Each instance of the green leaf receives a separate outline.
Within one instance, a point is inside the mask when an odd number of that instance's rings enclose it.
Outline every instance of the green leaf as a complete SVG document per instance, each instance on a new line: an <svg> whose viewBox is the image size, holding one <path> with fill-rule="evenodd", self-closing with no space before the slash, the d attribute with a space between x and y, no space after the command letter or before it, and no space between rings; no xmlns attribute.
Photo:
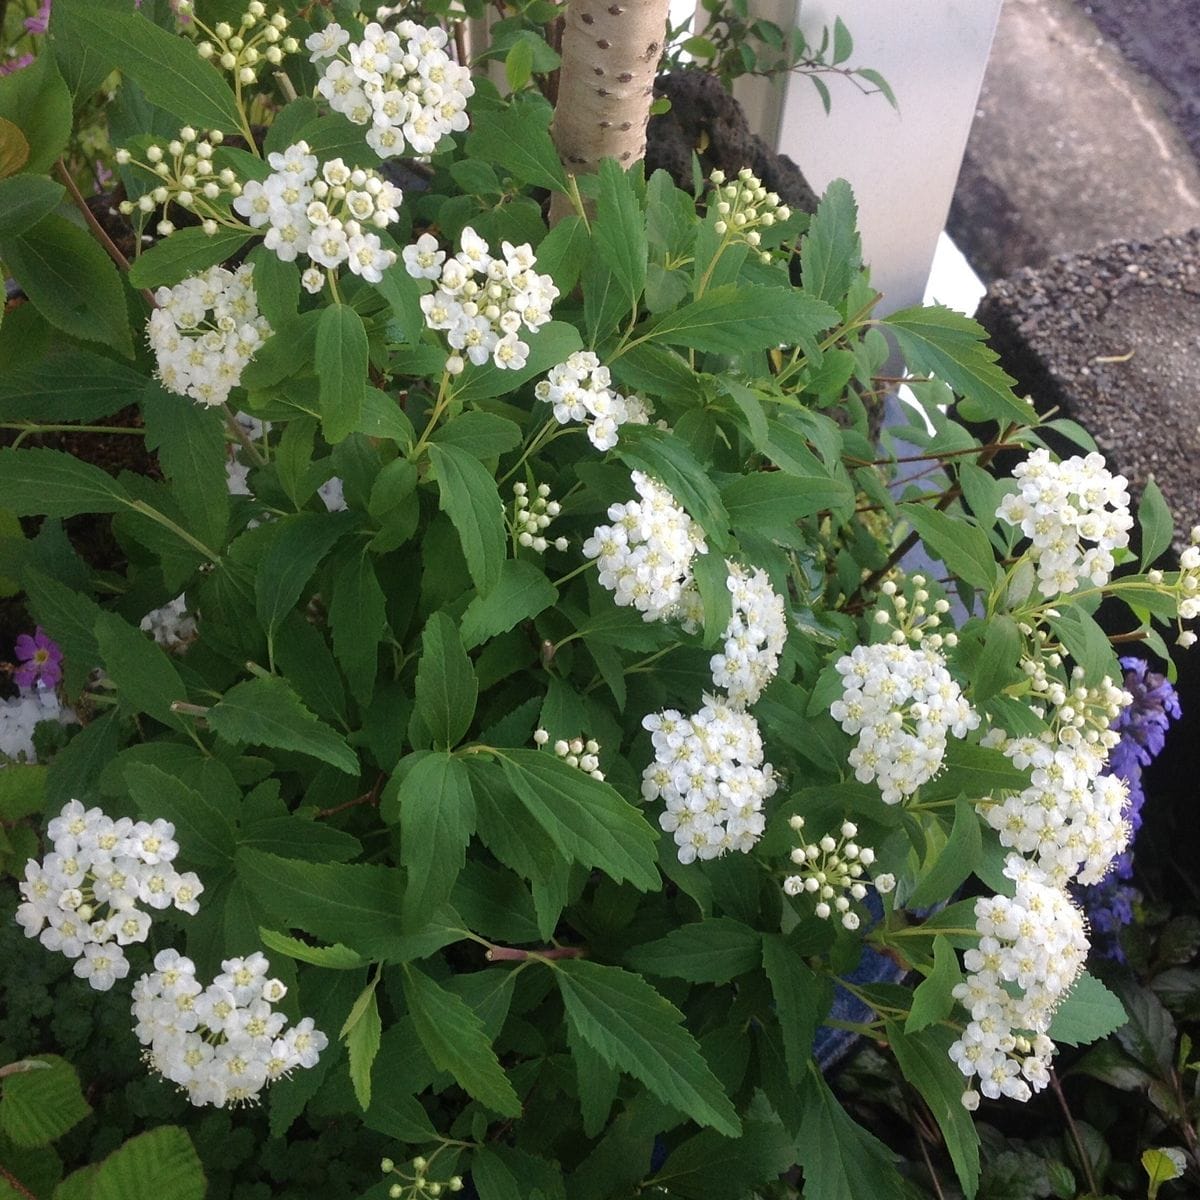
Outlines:
<svg viewBox="0 0 1200 1200"><path fill-rule="evenodd" d="M153 382L143 392L141 405L147 433L146 448L156 451L161 465L187 517L189 527L206 546L221 547L224 543L229 511L228 491L224 484L227 458L224 425L219 412L166 393Z"/></svg>
<svg viewBox="0 0 1200 1200"><path fill-rule="evenodd" d="M178 230L147 249L133 261L129 273L129 281L134 287L145 288L171 286L228 260L239 251L252 234L246 231L222 229L210 236L197 226Z"/></svg>
<svg viewBox="0 0 1200 1200"><path fill-rule="evenodd" d="M38 623L45 627L64 652L64 674L68 691L75 693L82 688L100 655L94 631L95 622L101 611L98 605L89 597L32 568L26 568L22 578L29 606Z"/></svg>
<svg viewBox="0 0 1200 1200"><path fill-rule="evenodd" d="M527 620L532 619L554 604L559 593L540 567L528 560L504 560L497 584L486 596L475 596L463 614L461 631L464 647L471 649Z"/></svg>
<svg viewBox="0 0 1200 1200"><path fill-rule="evenodd" d="M368 372L368 342L362 319L354 309L344 304L331 304L322 311L317 328L315 359L320 388L319 395L322 423L326 439L335 445L353 432L361 420Z"/></svg>
<svg viewBox="0 0 1200 1200"><path fill-rule="evenodd" d="M915 1034L948 1017L954 1006L953 988L963 979L954 948L946 937L935 937L933 941L934 963L932 971L915 989L909 1015L905 1022L904 1034ZM962 1084L960 1079L958 1088L961 1093Z"/></svg>
<svg viewBox="0 0 1200 1200"><path fill-rule="evenodd" d="M711 1130L705 1130L686 1140L672 1151L657 1173L647 1183L647 1187L662 1188L684 1200L739 1200L753 1193L755 1185L772 1183L793 1165L792 1139L782 1125L747 1121L741 1138L726 1138Z"/></svg>
<svg viewBox="0 0 1200 1200"><path fill-rule="evenodd" d="M853 52L853 40L849 30L839 16L834 21L833 46L833 63L836 65L846 61Z"/></svg>
<svg viewBox="0 0 1200 1200"><path fill-rule="evenodd" d="M352 694L361 706L368 705L372 697L378 668L379 644L386 631L386 598L377 576L373 559L365 548L341 561L341 569L335 574L329 608L329 620L333 634L333 651L346 677Z"/></svg>
<svg viewBox="0 0 1200 1200"><path fill-rule="evenodd" d="M50 357L8 369L0 379L0 421L35 420L43 422L88 421L113 413L129 404L131 398L143 392L147 382L144 375L114 360L79 347L66 347ZM191 404L177 397L176 404Z"/></svg>
<svg viewBox="0 0 1200 1200"><path fill-rule="evenodd" d="M528 40L522 39L513 43L505 58L504 63L506 80L511 91L516 92L523 88L531 78L533 66L533 48Z"/></svg>
<svg viewBox="0 0 1200 1200"><path fill-rule="evenodd" d="M410 966L406 966L403 975L404 994L419 1040L438 1069L449 1071L469 1094L501 1116L518 1117L521 1113L521 1103L493 1050L481 1020L461 997L439 985L426 975Z"/></svg>
<svg viewBox="0 0 1200 1200"><path fill-rule="evenodd" d="M853 192L848 182L838 178L830 184L821 199L801 245L801 263L803 287L808 294L835 305L842 302L862 264L860 239L857 229L857 209Z"/></svg>
<svg viewBox="0 0 1200 1200"><path fill-rule="evenodd" d="M555 975L571 1027L577 1035L610 1064L637 1078L659 1099L691 1117L701 1125L710 1126L732 1137L742 1133L737 1113L705 1061L693 1036L682 1026L683 1015L641 977L619 968L576 959L557 963Z"/></svg>
<svg viewBox="0 0 1200 1200"><path fill-rule="evenodd" d="M1174 520L1155 478L1149 476L1143 488L1137 514L1141 535L1140 565L1143 570L1150 566L1170 547L1174 534Z"/></svg>
<svg viewBox="0 0 1200 1200"><path fill-rule="evenodd" d="M652 942L633 947L625 956L626 962L636 970L658 976L684 979L694 983L726 983L759 967L762 960L762 939L757 931L731 918L721 917L685 925Z"/></svg>
<svg viewBox="0 0 1200 1200"><path fill-rule="evenodd" d="M467 156L496 164L511 172L521 182L561 192L566 192L566 177L549 132L552 109L539 97L519 96L503 110L477 112L472 118L472 128L466 143Z"/></svg>
<svg viewBox="0 0 1200 1200"><path fill-rule="evenodd" d="M798 953L781 935L764 935L762 942L762 962L770 985L783 1035L785 1058L789 1078L794 1085L800 1082L811 1053L816 1028L828 1010L832 997L828 981L820 978L805 964Z"/></svg>
<svg viewBox="0 0 1200 1200"><path fill-rule="evenodd" d="M200 1160L186 1132L177 1126L163 1126L129 1139L103 1162L93 1181L91 1200L191 1200L205 1200L207 1185Z"/></svg>
<svg viewBox="0 0 1200 1200"><path fill-rule="evenodd" d="M979 1138L973 1119L961 1102L964 1085L963 1077L949 1056L949 1050L956 1037L956 1031L942 1027L925 1029L919 1036L914 1036L894 1021L888 1021L885 1026L891 1046L906 1080L916 1088L930 1109L943 1135L965 1195L970 1200L977 1194L980 1173Z"/></svg>
<svg viewBox="0 0 1200 1200"><path fill-rule="evenodd" d="M562 295L568 295L578 281L589 251L590 244L587 228L581 218L574 214L562 219L539 244L537 251L537 265L539 272L549 274Z"/></svg>
<svg viewBox="0 0 1200 1200"><path fill-rule="evenodd" d="M446 512L458 533L471 577L481 595L486 595L498 581L508 545L502 505L494 476L471 454L455 446L434 444L429 445L430 461L438 484L441 509Z"/></svg>
<svg viewBox="0 0 1200 1200"><path fill-rule="evenodd" d="M827 475L815 476L801 476L776 471L755 473L739 477L721 489L722 500L735 528L764 531L794 529L796 520L822 511L841 508L852 500L852 492L846 483Z"/></svg>
<svg viewBox="0 0 1200 1200"><path fill-rule="evenodd" d="M113 710L89 724L55 755L48 768L46 783L47 809L61 807L69 800L94 793L100 773L117 752L120 728L118 712Z"/></svg>
<svg viewBox="0 0 1200 1200"><path fill-rule="evenodd" d="M1106 676L1115 679L1122 677L1116 655L1107 635L1095 619L1078 605L1063 608L1058 616L1047 618L1049 624L1076 663L1084 672L1082 682L1087 686L1095 686Z"/></svg>
<svg viewBox="0 0 1200 1200"><path fill-rule="evenodd" d="M943 849L931 863L927 860L923 865L921 877L906 903L908 907L924 908L951 897L962 882L977 868L982 856L982 837L979 818L973 805L961 797L956 803L954 824L950 836Z"/></svg>
<svg viewBox="0 0 1200 1200"><path fill-rule="evenodd" d="M345 530L345 524L334 515L305 512L284 517L275 523L275 535L257 571L255 582L256 613L270 641L285 618L296 606L306 585L321 562Z"/></svg>
<svg viewBox="0 0 1200 1200"><path fill-rule="evenodd" d="M1096 978L1085 972L1079 976L1068 995L1055 1012L1048 1033L1053 1042L1074 1046L1085 1045L1105 1037L1127 1024L1128 1016L1120 999L1111 992Z"/></svg>
<svg viewBox="0 0 1200 1200"><path fill-rule="evenodd" d="M41 813L45 805L46 779L47 767L32 764L20 765L9 763L0 774L0 823L12 824L32 815Z"/></svg>
<svg viewBox="0 0 1200 1200"><path fill-rule="evenodd" d="M116 12L76 5L72 14L72 24L105 59L136 80L151 102L178 117L181 121L207 130L216 129L229 133L241 129L234 95L215 66L201 59L192 43L168 33L141 14Z"/></svg>
<svg viewBox="0 0 1200 1200"><path fill-rule="evenodd" d="M235 832L236 810L222 806L213 794L203 794L167 772L151 764L132 762L125 767L124 774L133 800L143 818L149 820L160 817L174 823L182 859L203 867L225 867L232 861L236 846Z"/></svg>
<svg viewBox="0 0 1200 1200"><path fill-rule="evenodd" d="M259 927L259 935L264 946L268 949L299 961L330 970L352 970L366 965L368 960L357 952L340 943L329 945L315 945L264 927Z"/></svg>
<svg viewBox="0 0 1200 1200"><path fill-rule="evenodd" d="M599 191L592 235L595 248L626 295L630 309L634 311L645 287L648 251L644 218L628 173L612 157L601 160L599 171Z"/></svg>
<svg viewBox="0 0 1200 1200"><path fill-rule="evenodd" d="M989 617L983 633L983 648L977 665L972 672L970 699L977 705L983 704L1019 677L1023 639L1014 620L1006 614L998 613Z"/></svg>
<svg viewBox="0 0 1200 1200"><path fill-rule="evenodd" d="M28 157L19 168L33 176L49 172L66 147L70 137L72 120L70 95L51 54L38 54L34 62L23 69L0 77L0 117L16 126L24 137L28 150ZM4 205L0 199L0 212L5 212Z"/></svg>
<svg viewBox="0 0 1200 1200"><path fill-rule="evenodd" d="M347 1044L350 1075L356 1098L364 1112L370 1107L372 1099L372 1068L381 1044L382 1026L376 994L377 974L356 1003L339 1035Z"/></svg>
<svg viewBox="0 0 1200 1200"><path fill-rule="evenodd" d="M520 427L511 421L491 413L480 411L468 411L438 427L430 441L442 446L452 445L469 453L484 462L492 461L520 444L522 437Z"/></svg>
<svg viewBox="0 0 1200 1200"><path fill-rule="evenodd" d="M84 1098L75 1069L64 1059L49 1054L28 1060L30 1068L7 1075L0 1081L0 1130L17 1145L23 1147L46 1146L71 1129L92 1111Z"/></svg>
<svg viewBox="0 0 1200 1200"><path fill-rule="evenodd" d="M728 586L729 572L727 562L719 555L710 553L696 556L693 561L692 568L693 579L701 600L704 625L704 647L710 648L723 639L732 615L732 596Z"/></svg>
<svg viewBox="0 0 1200 1200"><path fill-rule="evenodd" d="M533 333L522 336L530 349L525 366L518 369L499 369L490 360L482 366L468 365L453 388L454 400L465 402L512 395L526 382L546 373L549 369L583 346L579 330L573 324L552 320Z"/></svg>
<svg viewBox="0 0 1200 1200"><path fill-rule="evenodd" d="M407 884L401 916L404 930L414 932L422 928L449 897L465 861L465 851L475 827L475 807L470 778L462 761L447 754L433 753L420 758L404 775L399 787L385 799L387 820L398 820L401 832L400 861L407 871Z"/></svg>
<svg viewBox="0 0 1200 1200"><path fill-rule="evenodd" d="M258 744L304 753L328 763L348 775L359 775L358 757L342 738L305 708L285 681L275 677L258 677L236 685L224 694L220 702L208 710L206 718L210 727L218 736L235 745Z"/></svg>
<svg viewBox="0 0 1200 1200"><path fill-rule="evenodd" d="M36 175L21 175L6 179L0 179L0 239L11 237L25 232L58 206L66 192L62 186L44 177Z"/></svg>
<svg viewBox="0 0 1200 1200"><path fill-rule="evenodd" d="M455 624L446 614L438 612L430 615L422 635L422 653L414 688L416 709L436 743L448 749L458 744L469 728L474 715L478 692L478 683Z"/></svg>
<svg viewBox="0 0 1200 1200"><path fill-rule="evenodd" d="M920 503L908 503L900 506L900 512L918 534L930 554L941 559L952 573L973 587L988 593L997 581L998 569L991 544L982 529L962 517L954 517Z"/></svg>
<svg viewBox="0 0 1200 1200"><path fill-rule="evenodd" d="M509 749L497 753L510 786L538 825L548 834L562 853L585 866L599 868L618 883L628 880L641 891L659 888L656 851L657 835L639 811L622 798L609 784L596 780L552 754L535 750Z"/></svg>
<svg viewBox="0 0 1200 1200"><path fill-rule="evenodd" d="M804 1171L805 1193L824 1200L903 1200L900 1179L893 1165L891 1152L879 1141L851 1119L834 1096L815 1063L810 1062L800 1093L801 1122L796 1144L797 1158Z"/></svg>
<svg viewBox="0 0 1200 1200"><path fill-rule="evenodd" d="M124 291L116 267L89 232L53 212L20 235L0 239L0 257L40 314L55 327L69 336L110 346L127 358L133 358L133 346Z"/></svg>
<svg viewBox="0 0 1200 1200"><path fill-rule="evenodd" d="M101 469L64 452L47 449L17 449L0 447L0 506L19 516L43 515L53 517L69 517L84 513L112 513L131 506L133 501L122 485Z"/></svg>
<svg viewBox="0 0 1200 1200"><path fill-rule="evenodd" d="M178 671L166 652L150 638L134 628L114 613L102 612L95 622L94 631L103 664L116 688L123 708L128 712L145 713L174 729L186 728L184 719L170 709L173 701L186 700L187 691Z"/></svg>
<svg viewBox="0 0 1200 1200"><path fill-rule="evenodd" d="M797 343L835 325L840 317L833 306L797 290L767 287L752 288L726 284L709 290L704 296L658 318L638 329L639 338L706 351L735 355Z"/></svg>
<svg viewBox="0 0 1200 1200"><path fill-rule="evenodd" d="M297 928L325 941L334 942L372 958L386 957L399 947L398 915L403 891L403 875L398 869L372 865L320 864L286 858L241 846L236 853L237 875L265 910L279 917L289 927Z"/></svg>
<svg viewBox="0 0 1200 1200"><path fill-rule="evenodd" d="M1010 422L1028 426L1037 422L1036 415L1029 404L1017 399L1012 389L1014 380L997 365L997 353L986 344L986 330L972 319L943 306L917 306L890 314L883 322L894 335L909 367L915 372L926 372L944 381L962 396L975 402L1004 429Z"/></svg>

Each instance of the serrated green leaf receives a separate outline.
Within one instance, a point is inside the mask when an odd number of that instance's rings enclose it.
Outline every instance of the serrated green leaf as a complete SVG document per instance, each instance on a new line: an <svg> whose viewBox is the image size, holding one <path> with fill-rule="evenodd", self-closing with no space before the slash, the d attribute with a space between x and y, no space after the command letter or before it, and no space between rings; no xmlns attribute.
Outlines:
<svg viewBox="0 0 1200 1200"><path fill-rule="evenodd" d="M92 1183L92 1200L192 1200L205 1200L207 1185L200 1160L186 1132L177 1126L163 1126L129 1139L102 1163Z"/></svg>
<svg viewBox="0 0 1200 1200"><path fill-rule="evenodd" d="M326 762L347 774L358 776L359 770L358 757L342 738L305 708L285 681L276 677L258 677L234 686L205 714L209 727L221 737L234 745L259 744L281 749L298 751Z"/></svg>
<svg viewBox="0 0 1200 1200"><path fill-rule="evenodd" d="M779 531L789 535L798 520L824 510L841 508L851 501L852 493L847 484L828 475L799 476L776 471L755 473L738 478L721 489L721 497L734 527L750 531Z"/></svg>
<svg viewBox="0 0 1200 1200"><path fill-rule="evenodd" d="M236 852L237 875L265 910L279 917L287 926L297 928L325 941L339 943L369 957L386 957L398 948L399 938L398 919L403 893L403 875L398 869L374 865L318 864L282 857L242 846Z"/></svg>
<svg viewBox="0 0 1200 1200"><path fill-rule="evenodd" d="M648 252L644 217L637 200L631 179L614 158L606 158L601 161L599 172L599 191L592 237L596 251L608 266L627 299L630 310L634 312L645 285Z"/></svg>
<svg viewBox="0 0 1200 1200"><path fill-rule="evenodd" d="M539 826L544 829L562 853L585 866L601 869L618 883L627 880L643 892L659 887L656 850L657 836L640 812L621 797L608 783L598 781L550 753L514 748L496 752L510 787Z"/></svg>
<svg viewBox="0 0 1200 1200"><path fill-rule="evenodd" d="M459 535L469 572L480 594L485 596L498 582L507 547L507 539L502 506L494 475L471 454L455 446L434 444L429 445L430 460L439 489L440 507L446 512Z"/></svg>
<svg viewBox="0 0 1200 1200"><path fill-rule="evenodd" d="M468 157L481 159L503 167L524 183L557 191L566 191L566 177L549 132L552 110L541 98L518 97L505 109L475 113L466 147Z"/></svg>
<svg viewBox="0 0 1200 1200"><path fill-rule="evenodd" d="M444 612L430 615L422 635L422 652L414 687L416 710L437 745L450 749L457 745L469 729L474 716L479 687L472 666L465 652L457 626Z"/></svg>
<svg viewBox="0 0 1200 1200"><path fill-rule="evenodd" d="M785 1058L789 1077L794 1084L799 1083L810 1058L816 1028L829 1008L831 993L828 981L817 977L786 939L778 935L764 935L762 942L762 961L772 992L783 1035Z"/></svg>
<svg viewBox="0 0 1200 1200"><path fill-rule="evenodd" d="M62 186L42 176L25 174L0 180L0 239L21 234L36 224L45 216L56 208L65 194Z"/></svg>
<svg viewBox="0 0 1200 1200"><path fill-rule="evenodd" d="M984 531L961 516L957 518L919 503L908 503L900 506L900 512L918 534L930 554L941 559L952 573L973 587L988 593L997 581L998 569L994 552Z"/></svg>
<svg viewBox="0 0 1200 1200"><path fill-rule="evenodd" d="M66 347L45 360L15 365L0 376L0 420L11 421L35 419L42 422L87 421L108 415L127 405L146 385L146 377L130 367L81 347ZM177 397L178 404L191 403Z"/></svg>
<svg viewBox="0 0 1200 1200"><path fill-rule="evenodd" d="M1057 616L1046 618L1052 629L1076 663L1084 672L1082 682L1088 686L1096 686L1106 677L1117 679L1122 677L1116 654L1107 635L1095 619L1078 605L1064 606Z"/></svg>
<svg viewBox="0 0 1200 1200"><path fill-rule="evenodd" d="M527 40L522 39L515 42L510 48L504 59L505 76L510 90L516 92L523 88L531 78L533 66L533 48Z"/></svg>
<svg viewBox="0 0 1200 1200"><path fill-rule="evenodd" d="M525 621L536 617L555 602L559 593L541 568L530 561L509 559L503 562L497 584L484 596L475 596L463 614L461 629L463 645L469 650Z"/></svg>
<svg viewBox="0 0 1200 1200"><path fill-rule="evenodd" d="M322 311L317 327L315 350L316 370L319 382L319 396L322 424L326 439L332 444L340 442L356 429L362 416L368 372L368 342L362 319L354 309L344 304L331 304Z"/></svg>
<svg viewBox="0 0 1200 1200"><path fill-rule="evenodd" d="M53 517L68 517L84 513L113 513L129 507L133 502L125 488L100 468L60 451L45 449L17 449L0 447L0 506L19 516L42 515Z"/></svg>
<svg viewBox="0 0 1200 1200"><path fill-rule="evenodd" d="M707 1065L693 1036L682 1026L683 1015L641 977L619 968L576 959L557 963L555 975L571 1026L605 1061L637 1078L659 1099L691 1117L701 1125L710 1126L732 1137L740 1136L741 1126L737 1113Z"/></svg>
<svg viewBox="0 0 1200 1200"><path fill-rule="evenodd" d="M1005 613L998 613L990 616L983 631L983 648L977 665L972 673L970 698L977 705L983 704L1019 676L1023 640L1015 621Z"/></svg>
<svg viewBox="0 0 1200 1200"><path fill-rule="evenodd" d="M0 1082L0 1129L17 1145L23 1147L45 1146L71 1129L92 1111L83 1095L75 1069L64 1059L51 1055L42 1055L30 1060L30 1069L7 1074Z"/></svg>
<svg viewBox="0 0 1200 1200"><path fill-rule="evenodd" d="M805 1191L821 1200L902 1200L901 1181L892 1163L892 1154L882 1143L852 1120L834 1096L815 1063L810 1062L801 1090L800 1101L802 1116L796 1144L797 1159L804 1171Z"/></svg>
<svg viewBox="0 0 1200 1200"><path fill-rule="evenodd" d="M956 802L954 822L950 836L941 852L934 861L923 864L922 874L907 902L908 907L924 908L951 897L959 886L978 867L982 854L982 837L979 818L973 804L961 798Z"/></svg>
<svg viewBox="0 0 1200 1200"><path fill-rule="evenodd" d="M979 404L990 417L1004 427L1011 423L1030 425L1036 423L1036 415L1030 405L1017 399L1012 389L1015 381L998 366L997 353L986 344L986 331L973 319L942 306L916 306L890 314L883 322L896 338L908 366L915 372L926 372L950 385L957 393Z"/></svg>
<svg viewBox="0 0 1200 1200"><path fill-rule="evenodd" d="M178 230L145 250L131 265L128 277L131 284L139 288L153 288L175 285L187 278L199 275L210 267L226 262L236 254L251 236L250 232L236 229L222 229L210 236L197 226ZM181 398L176 401L181 405L189 403Z"/></svg>
<svg viewBox="0 0 1200 1200"><path fill-rule="evenodd" d="M963 979L955 950L946 937L935 937L933 941L934 963L933 969L914 991L911 1009L904 1027L905 1034L915 1034L948 1017L954 1006L953 988Z"/></svg>
<svg viewBox="0 0 1200 1200"><path fill-rule="evenodd" d="M1149 476L1143 488L1137 514L1141 534L1140 563L1143 570L1150 566L1170 547L1174 534L1174 520L1155 478Z"/></svg>
<svg viewBox="0 0 1200 1200"><path fill-rule="evenodd" d="M891 1046L906 1080L916 1088L930 1109L944 1138L965 1196L972 1200L978 1190L980 1174L979 1138L973 1119L961 1102L964 1085L963 1077L948 1054L956 1035L955 1031L940 1026L926 1029L917 1037L893 1021L888 1021L885 1026Z"/></svg>
<svg viewBox="0 0 1200 1200"><path fill-rule="evenodd" d="M537 252L538 272L549 274L562 295L569 294L577 283L589 250L589 240L587 228L581 218L573 214L562 219L539 244Z"/></svg>
<svg viewBox="0 0 1200 1200"><path fill-rule="evenodd" d="M37 175L48 172L67 145L71 132L71 102L68 90L51 54L38 54L33 63L0 77L0 118L14 126L23 137L27 148L27 158L14 169ZM13 173L12 165L3 174Z"/></svg>
<svg viewBox="0 0 1200 1200"><path fill-rule="evenodd" d="M436 1066L451 1073L460 1085L473 1097L501 1116L518 1117L521 1113L521 1103L493 1050L479 1016L456 994L442 987L417 969L406 965L403 975L404 995L419 1039Z"/></svg>
<svg viewBox="0 0 1200 1200"><path fill-rule="evenodd" d="M340 1035L347 1045L350 1075L356 1099L364 1112L370 1107L372 1099L372 1068L380 1047L382 1032L382 1026L376 993L377 974L352 1010Z"/></svg>
<svg viewBox="0 0 1200 1200"><path fill-rule="evenodd" d="M340 943L328 945L315 945L265 927L259 926L259 933L262 943L268 949L299 961L330 970L350 970L359 968L367 964L368 960L359 953Z"/></svg>
<svg viewBox="0 0 1200 1200"><path fill-rule="evenodd" d="M94 632L103 664L116 688L123 707L127 712L144 713L173 728L185 728L184 719L170 709L173 702L186 700L187 691L178 671L166 652L151 639L113 613L102 612L95 621Z"/></svg>
<svg viewBox="0 0 1200 1200"><path fill-rule="evenodd" d="M38 765L9 763L0 774L0 823L11 824L42 811L45 801L47 767Z"/></svg>
<svg viewBox="0 0 1200 1200"><path fill-rule="evenodd" d="M830 183L820 201L801 244L801 262L803 286L807 293L835 305L842 302L855 276L861 268L861 244L857 228L857 208L853 192L847 180L839 179Z"/></svg>
<svg viewBox="0 0 1200 1200"><path fill-rule="evenodd" d="M101 656L93 627L102 610L91 598L30 567L23 572L22 580L31 612L64 652L64 676L68 691L74 693L81 689Z"/></svg>
<svg viewBox="0 0 1200 1200"><path fill-rule="evenodd" d="M131 796L143 819L164 818L174 824L182 859L202 866L225 867L232 861L236 845L235 831L236 808L222 805L214 794L199 792L168 772L148 763L130 762L123 771Z"/></svg>
<svg viewBox="0 0 1200 1200"><path fill-rule="evenodd" d="M193 44L161 29L144 15L130 12L116 12L76 5L72 14L72 24L103 57L136 80L152 103L197 127L232 132L240 130L237 106L232 92L216 68L199 57Z"/></svg>
<svg viewBox="0 0 1200 1200"><path fill-rule="evenodd" d="M702 1131L676 1147L647 1185L665 1189L672 1195L688 1200L742 1200L756 1184L770 1184L793 1165L792 1139L782 1125L747 1121L741 1137L734 1139L724 1137L712 1130Z"/></svg>
<svg viewBox="0 0 1200 1200"><path fill-rule="evenodd" d="M1126 1025L1129 1017L1120 999L1111 992L1096 978L1085 972L1079 976L1068 995L1055 1011L1048 1034L1054 1042L1074 1046L1085 1045L1105 1037Z"/></svg>
<svg viewBox="0 0 1200 1200"><path fill-rule="evenodd" d="M684 979L694 983L726 983L759 967L762 960L762 938L757 931L731 918L721 917L685 925L652 942L634 947L624 956L629 965L638 971L660 976Z"/></svg>
<svg viewBox="0 0 1200 1200"><path fill-rule="evenodd" d="M335 573L329 608L329 619L333 637L333 651L346 677L351 692L360 705L368 705L373 693L378 667L379 644L386 631L386 598L378 579L371 554L364 548L341 561L341 569Z"/></svg>
<svg viewBox="0 0 1200 1200"><path fill-rule="evenodd" d="M491 413L480 411L468 411L438 427L430 439L433 443L444 446L452 445L464 450L484 462L495 459L520 444L522 437L520 427L511 421Z"/></svg>

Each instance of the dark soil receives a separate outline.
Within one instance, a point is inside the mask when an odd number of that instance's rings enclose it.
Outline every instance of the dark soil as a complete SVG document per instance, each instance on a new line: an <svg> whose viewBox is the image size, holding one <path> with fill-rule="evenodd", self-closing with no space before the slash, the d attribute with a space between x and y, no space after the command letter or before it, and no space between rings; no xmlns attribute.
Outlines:
<svg viewBox="0 0 1200 1200"><path fill-rule="evenodd" d="M1142 0L1137 5L1127 0L1080 0L1080 6L1091 18L1101 32L1119 47L1126 60L1156 81L1170 96L1166 114L1185 136L1195 156L1200 159L1200 5L1193 0Z"/></svg>

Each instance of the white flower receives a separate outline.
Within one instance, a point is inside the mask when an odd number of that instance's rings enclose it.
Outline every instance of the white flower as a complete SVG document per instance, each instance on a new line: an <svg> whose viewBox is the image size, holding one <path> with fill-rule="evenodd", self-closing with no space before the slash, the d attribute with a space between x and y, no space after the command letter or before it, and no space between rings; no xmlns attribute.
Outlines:
<svg viewBox="0 0 1200 1200"><path fill-rule="evenodd" d="M749 851L764 831L763 803L778 787L771 764L764 762L761 736L755 718L715 697L706 697L700 712L686 718L674 709L645 717L643 727L650 731L656 759L643 772L642 794L646 800L663 799L666 808L659 818L660 827L673 834L680 863L715 858L731 850Z"/></svg>
<svg viewBox="0 0 1200 1200"><path fill-rule="evenodd" d="M765 571L758 568L748 571L735 562L727 561L728 574L727 586L732 595L732 616L723 636L723 653L715 654L710 661L714 685L727 691L731 702L742 705L753 705L778 671L779 658L787 638L787 628L783 600L774 590Z"/></svg>
<svg viewBox="0 0 1200 1200"><path fill-rule="evenodd" d="M90 944L84 947L82 956L77 959L73 968L74 973L78 978L86 979L95 990L102 991L110 990L116 981L125 977L129 972L129 964L120 948L109 943L103 944Z"/></svg>
<svg viewBox="0 0 1200 1200"><path fill-rule="evenodd" d="M546 379L536 385L535 394L539 400L551 405L555 419L561 424L582 422L593 445L602 452L617 445L619 427L628 423L647 424L650 413L645 403L636 397L627 397L611 389L609 372L592 351L575 351L565 361L551 368ZM523 256L514 251L512 265L523 271Z"/></svg>

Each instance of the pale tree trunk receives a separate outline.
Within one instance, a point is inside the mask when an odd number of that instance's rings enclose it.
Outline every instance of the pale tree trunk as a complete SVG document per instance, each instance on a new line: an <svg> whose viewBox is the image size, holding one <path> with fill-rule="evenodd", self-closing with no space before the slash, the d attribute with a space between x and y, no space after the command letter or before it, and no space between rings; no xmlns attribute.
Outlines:
<svg viewBox="0 0 1200 1200"><path fill-rule="evenodd" d="M595 173L601 158L612 157L625 167L642 158L657 64L661 56L670 0L567 0L562 41L562 60L553 128L556 147L566 170L571 174Z"/></svg>

